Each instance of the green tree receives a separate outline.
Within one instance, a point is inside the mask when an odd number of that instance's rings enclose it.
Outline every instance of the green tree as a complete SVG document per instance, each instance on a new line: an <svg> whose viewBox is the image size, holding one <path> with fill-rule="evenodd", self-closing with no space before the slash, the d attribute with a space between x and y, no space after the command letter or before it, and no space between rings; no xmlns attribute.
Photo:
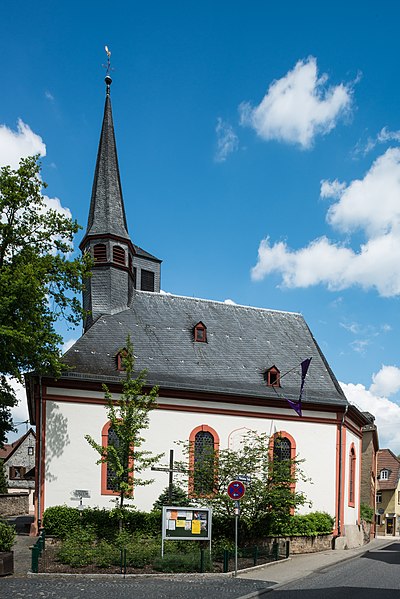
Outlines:
<svg viewBox="0 0 400 599"><path fill-rule="evenodd" d="M8 491L7 487L7 483L5 473L5 469L4 465L3 460L0 460L0 494L6 494Z"/></svg>
<svg viewBox="0 0 400 599"><path fill-rule="evenodd" d="M162 507L170 505L180 507L189 507L192 505L188 497L188 493L183 490L179 485L173 484L172 487L172 496L170 500L169 493L169 487L165 488L153 505L153 510L162 510Z"/></svg>
<svg viewBox="0 0 400 599"><path fill-rule="evenodd" d="M77 223L54 209L48 209L42 190L47 185L41 181L38 157L30 157L21 160L19 168L14 170L7 166L0 169L0 447L4 444L6 433L13 429L11 419L10 408L16 404L16 398L10 382L10 376L22 381L23 372L34 370L40 374L58 374L61 368L59 346L63 338L55 332L54 324L59 317L65 318L71 326L78 324L82 316L80 302L74 295L82 290L84 277L88 276L89 261L88 257L71 259L73 237L80 227Z"/></svg>
<svg viewBox="0 0 400 599"><path fill-rule="evenodd" d="M97 443L89 434L84 437L100 456L96 464L105 463L112 473L114 490L118 493L118 503L121 511L124 507L124 499L132 495L133 487L142 486L151 484L153 480L141 478L141 473L159 461L163 454L153 455L150 451L141 449L144 441L141 432L149 427L149 412L156 407L158 388L154 386L147 395L143 390L145 383L145 372L143 371L135 378L133 374L134 361L132 344L128 335L122 362L125 373L125 379L122 385L122 393L119 400L113 400L107 386L103 386L105 393L107 417L111 424L115 440L106 446Z"/></svg>
<svg viewBox="0 0 400 599"><path fill-rule="evenodd" d="M264 532L278 535L288 522L294 509L308 503L304 493L295 490L297 481L307 480L300 466L301 459L283 459L278 455L272 456L270 445L270 439L266 434L250 431L243 438L238 449L203 449L201 459L196 459L194 446L185 446L187 461L178 465L184 470L186 463L186 471L183 482L191 486L196 497L190 499L199 506L204 505L212 506L214 515L224 518L234 516L234 503L227 493L228 484L238 476L245 475L249 477L250 483L246 485L246 493L240 501L241 520L246 522L249 527L256 528L262 526Z"/></svg>

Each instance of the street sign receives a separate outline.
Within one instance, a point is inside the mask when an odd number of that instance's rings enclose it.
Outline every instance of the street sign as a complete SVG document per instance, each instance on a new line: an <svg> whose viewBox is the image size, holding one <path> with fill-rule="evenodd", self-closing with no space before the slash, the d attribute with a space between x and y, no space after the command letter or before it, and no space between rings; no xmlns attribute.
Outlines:
<svg viewBox="0 0 400 599"><path fill-rule="evenodd" d="M245 492L245 488L244 483L238 480L235 480L230 483L229 483L227 491L229 497L234 500L239 500L244 496Z"/></svg>
<svg viewBox="0 0 400 599"><path fill-rule="evenodd" d="M235 477L235 480L242 482L246 485L252 484L251 483L251 476L247 475L239 475Z"/></svg>

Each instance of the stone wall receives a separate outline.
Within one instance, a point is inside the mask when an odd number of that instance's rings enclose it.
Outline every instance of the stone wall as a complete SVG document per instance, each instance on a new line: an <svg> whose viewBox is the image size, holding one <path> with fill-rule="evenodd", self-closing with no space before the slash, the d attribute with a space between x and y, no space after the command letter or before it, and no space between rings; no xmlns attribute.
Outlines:
<svg viewBox="0 0 400 599"><path fill-rule="evenodd" d="M28 514L29 510L29 492L22 492L20 493L4 494L0 494L0 516L13 516L17 515Z"/></svg>
<svg viewBox="0 0 400 599"><path fill-rule="evenodd" d="M333 549L332 548L333 540L333 534L329 534L325 535L321 535L313 537L297 536L290 537L268 538L261 540L252 542L251 545L257 545L267 547L272 552L272 546L274 542L279 541L280 545L284 544L288 540L290 544L290 554L298 554L319 552Z"/></svg>

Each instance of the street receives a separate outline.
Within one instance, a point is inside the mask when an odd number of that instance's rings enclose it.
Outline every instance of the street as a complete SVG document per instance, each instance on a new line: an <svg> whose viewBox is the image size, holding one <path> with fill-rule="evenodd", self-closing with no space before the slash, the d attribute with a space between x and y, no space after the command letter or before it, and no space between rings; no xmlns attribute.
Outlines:
<svg viewBox="0 0 400 599"><path fill-rule="evenodd" d="M371 551L362 556L319 571L305 578L283 585L273 591L273 596L277 599L320 599L337 599L342 598L359 599L394 599L399 596L400 584L400 543L396 542L384 548Z"/></svg>

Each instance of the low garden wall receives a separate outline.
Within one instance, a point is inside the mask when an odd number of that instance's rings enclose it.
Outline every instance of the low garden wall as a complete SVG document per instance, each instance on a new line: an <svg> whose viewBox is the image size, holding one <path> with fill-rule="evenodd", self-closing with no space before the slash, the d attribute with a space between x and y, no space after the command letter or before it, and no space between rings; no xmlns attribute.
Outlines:
<svg viewBox="0 0 400 599"><path fill-rule="evenodd" d="M0 494L0 516L4 517L28 514L29 510L29 492L21 492L19 493Z"/></svg>
<svg viewBox="0 0 400 599"><path fill-rule="evenodd" d="M299 554L319 552L333 549L332 548L333 534L324 534L326 535L308 536L293 536L274 538L266 538L258 541L253 541L252 544L262 547L268 547L272 552L272 546L274 542L279 541L280 544L288 541L290 544L290 554Z"/></svg>

